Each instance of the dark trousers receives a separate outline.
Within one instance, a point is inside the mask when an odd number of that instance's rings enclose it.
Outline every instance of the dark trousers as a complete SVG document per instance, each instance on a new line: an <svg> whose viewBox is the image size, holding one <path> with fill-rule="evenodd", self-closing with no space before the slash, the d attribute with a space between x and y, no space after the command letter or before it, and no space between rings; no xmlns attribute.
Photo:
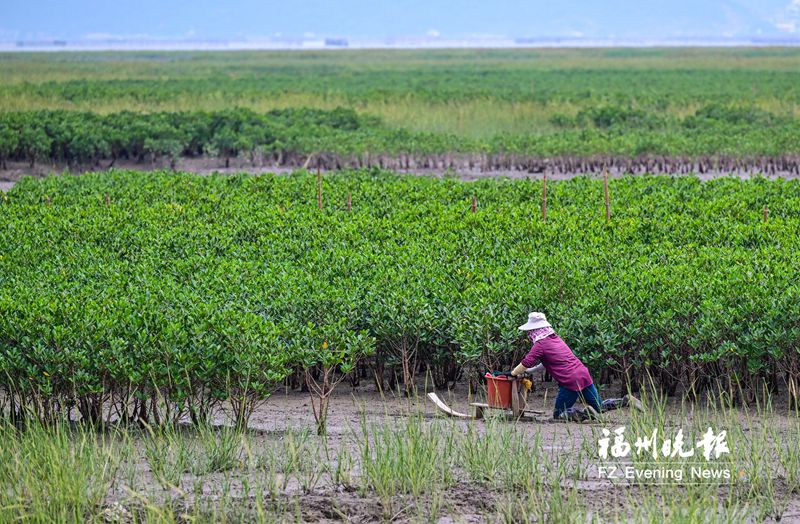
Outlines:
<svg viewBox="0 0 800 524"><path fill-rule="evenodd" d="M599 413L605 412L617 409L626 405L625 400L618 398L601 400L596 388L593 384L580 391L574 391L564 387L560 387L555 403L554 418L558 418L563 413L576 410L572 407L578 399L582 398L584 403L592 407Z"/></svg>

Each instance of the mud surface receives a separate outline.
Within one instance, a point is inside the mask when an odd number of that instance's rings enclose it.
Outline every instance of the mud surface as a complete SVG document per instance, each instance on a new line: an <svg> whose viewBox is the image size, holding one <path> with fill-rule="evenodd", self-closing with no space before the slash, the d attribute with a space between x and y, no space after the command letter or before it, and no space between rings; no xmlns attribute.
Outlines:
<svg viewBox="0 0 800 524"><path fill-rule="evenodd" d="M225 168L225 162L217 158L199 157L197 158L181 158L174 166L175 170L206 175L214 173L232 174L239 173L259 174L264 173L289 173L304 166L301 165L292 166L261 163L255 165L248 160L235 158L230 160L229 166ZM398 173L440 177L450 176L465 180L506 177L511 179L542 178L545 173L519 169L483 169L465 166L455 169L420 167L409 169L392 169ZM8 191L22 176L31 176L40 177L55 173L68 173L76 174L107 170L107 163L94 166L76 166L41 164L31 168L28 163L16 162L7 162L7 169L0 169L0 191ZM691 172L688 169L681 173L660 172L656 170L651 173L678 176L693 174L703 181L726 176L736 176L742 178L749 178L753 176L762 176L760 171L756 169L742 169L735 171L723 171L707 170L703 173ZM143 172L171 168L167 163L139 163L131 161L119 161L114 164L114 169L134 170ZM545 172L549 180L564 180L586 175L593 177L601 177L599 172ZM799 174L789 171L763 174L763 176L772 179L780 178L789 179L800 178ZM623 176L624 171L613 167L608 173L613 177ZM322 172L331 172L323 168Z"/></svg>
<svg viewBox="0 0 800 524"><path fill-rule="evenodd" d="M359 428L362 417L374 422L401 425L404 418L421 414L431 423L444 420L453 431L465 433L471 426L479 431L486 426L484 421L455 419L443 415L424 394L425 386L421 385L417 397L410 399L393 392L380 394L371 384L356 389L343 384L334 394L330 405L329 428L329 443L334 450L353 449L351 435ZM544 415L517 421L507 418L507 430L521 435L533 445L541 446L553 464L576 455L581 448L595 450L603 429L630 425L631 415L629 407L606 413L602 422L566 423L552 421L553 403L558 391L557 384L537 382L537 390L528 396L528 408L540 411ZM600 517L609 508L626 508L639 498L650 496L660 487L598 479L596 459L580 465L567 466L585 470L582 474L571 470L563 487L578 494L590 513ZM443 510L437 522L491 522L496 520L509 500L509 493L463 481L441 493ZM250 426L269 438L277 433L315 427L307 394L284 390L276 393L253 416ZM307 499L308 519L367 521L386 519L381 499L351 491L337 492L322 491ZM694 419L713 401L713 396L689 405L677 398L667 399L665 429L691 431ZM789 445L800 446L800 441L785 396L778 395L771 398L775 414L771 422ZM438 396L454 410L471 415L474 411L469 401L486 400L473 397L464 383L449 391L437 391ZM782 492L779 486L775 495L786 505L780 522L800 522L800 493ZM742 407L734 411L745 431L758 431L760 423ZM433 503L428 497L424 500L405 500L406 507L424 510ZM619 385L600 390L604 398L619 397ZM397 516L398 521L416 521L415 512L408 510ZM719 494L724 494L728 488L721 486ZM667 491L657 496L672 497ZM338 507L340 511L332 512L331 507ZM489 416L497 415L498 411L491 411Z"/></svg>
<svg viewBox="0 0 800 524"><path fill-rule="evenodd" d="M278 521L329 522L472 522L525 521L525 515L513 514L530 494L483 484L467 477L458 477L452 485L414 496L400 492L387 499L356 480L360 474L358 440L365 423L401 429L410 417L420 417L425 425L443 424L447 432L486 431L487 422L480 420L458 420L443 416L424 395L424 384L414 399L390 392L381 394L371 383L355 389L342 383L331 397L327 439L317 437L308 393L287 389L279 390L255 411L249 425L250 453L257 455L300 434L317 452L304 451L310 458L311 470L298 471L268 497L267 506ZM565 501L575 496L580 502L580 511L593 519L606 520L609 511L635 514L637 501L646 499L667 505L674 504L673 497L691 497L687 487L671 487L597 478L597 440L604 428L613 429L630 423L632 414L627 408L605 414L603 422L581 423L552 422L548 416L518 421L508 418L500 418L501 427L540 449L550 471L564 463L564 478L559 481ZM258 498L249 489L259 484L252 470L217 473L200 477L187 473L176 488L166 491L158 487L146 458L141 457L135 467L139 475L136 490L153 500L195 506L198 497L209 506L209 519L217 520L220 500L225 497L226 518L245 521L254 520ZM692 431L693 418L703 409L704 402L690 405L672 398L667 404L665 429ZM800 445L784 397L773 397L775 413L770 421L789 445ZM785 489L778 480L773 496L782 509L780 515L781 522L800 522L800 493ZM528 407L550 414L557 389L554 383L541 383L536 392L529 396ZM122 478L109 498L109 511L136 511L136 503ZM465 385L458 385L454 390L437 393L454 410L471 413L470 394ZM341 457L353 457L352 482L331 482L331 475ZM745 431L758 431L760 425L740 409L736 414ZM713 487L711 494L724 497L729 486ZM215 421L217 425L229 424L229 418L221 412ZM317 478L310 471L319 466L326 471ZM614 396L618 387L603 391L604 398ZM585 458L572 461L582 451ZM773 521L767 514L760 520Z"/></svg>

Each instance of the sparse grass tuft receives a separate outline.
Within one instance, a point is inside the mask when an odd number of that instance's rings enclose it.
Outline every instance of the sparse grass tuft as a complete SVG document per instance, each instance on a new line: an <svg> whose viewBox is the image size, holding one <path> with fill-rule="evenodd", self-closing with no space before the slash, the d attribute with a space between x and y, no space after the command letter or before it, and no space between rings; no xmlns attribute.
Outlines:
<svg viewBox="0 0 800 524"><path fill-rule="evenodd" d="M45 427L32 421L23 431L0 421L0 523L21 520L31 522L83 522L97 517L109 490L114 482L121 463L131 452L130 439L123 433L98 434L88 426L73 426L65 422Z"/></svg>

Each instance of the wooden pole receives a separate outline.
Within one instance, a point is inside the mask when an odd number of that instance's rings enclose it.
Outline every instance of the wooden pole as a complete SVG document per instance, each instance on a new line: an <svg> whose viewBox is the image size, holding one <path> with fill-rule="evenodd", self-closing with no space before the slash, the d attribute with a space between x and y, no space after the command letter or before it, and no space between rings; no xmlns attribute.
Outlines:
<svg viewBox="0 0 800 524"><path fill-rule="evenodd" d="M105 196L105 205L107 209L110 207L110 199L109 194L106 193Z"/></svg>
<svg viewBox="0 0 800 524"><path fill-rule="evenodd" d="M477 204L475 196L473 194L471 204L471 209L473 213L476 213L477 209Z"/></svg>
<svg viewBox="0 0 800 524"><path fill-rule="evenodd" d="M351 212L351 196L350 192L348 192L347 197L347 211L350 212Z"/></svg>
<svg viewBox="0 0 800 524"><path fill-rule="evenodd" d="M768 222L768 218L769 212L767 205L765 205L763 209L763 222L766 224Z"/></svg>
<svg viewBox="0 0 800 524"><path fill-rule="evenodd" d="M547 193L546 176L546 172L543 175L543 182L542 205L542 221L546 223L547 211Z"/></svg>
<svg viewBox="0 0 800 524"><path fill-rule="evenodd" d="M319 165L318 164L317 171L317 190L318 208L322 210L322 192L321 173Z"/></svg>
<svg viewBox="0 0 800 524"><path fill-rule="evenodd" d="M604 185L605 205L605 209L606 223L610 222L610 204L608 182L608 172L606 168L604 171Z"/></svg>

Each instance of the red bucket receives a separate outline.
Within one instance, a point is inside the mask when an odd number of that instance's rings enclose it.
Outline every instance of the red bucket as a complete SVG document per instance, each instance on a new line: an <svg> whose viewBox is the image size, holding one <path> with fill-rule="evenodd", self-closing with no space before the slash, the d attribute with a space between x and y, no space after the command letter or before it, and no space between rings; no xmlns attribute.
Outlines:
<svg viewBox="0 0 800 524"><path fill-rule="evenodd" d="M499 376L496 377L487 372L485 375L487 382L487 401L489 406L495 408L504 408L509 409L512 407L511 396L511 383L513 379L509 377Z"/></svg>

